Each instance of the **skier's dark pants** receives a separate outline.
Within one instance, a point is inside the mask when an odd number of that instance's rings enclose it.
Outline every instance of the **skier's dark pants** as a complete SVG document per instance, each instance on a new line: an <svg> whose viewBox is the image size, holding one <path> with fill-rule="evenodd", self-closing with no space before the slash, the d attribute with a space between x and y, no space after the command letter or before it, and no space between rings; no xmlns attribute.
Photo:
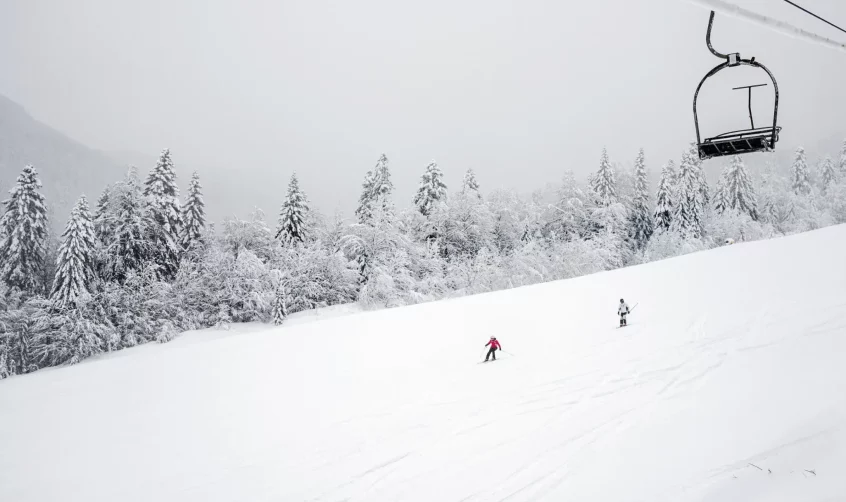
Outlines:
<svg viewBox="0 0 846 502"><path fill-rule="evenodd" d="M494 361L496 358L495 353L497 349L493 347L491 347L487 353L485 361L488 361L491 356L492 356Z"/></svg>
<svg viewBox="0 0 846 502"><path fill-rule="evenodd" d="M626 317L627 314L625 313L621 314L620 315L620 325L622 326L627 324Z"/></svg>

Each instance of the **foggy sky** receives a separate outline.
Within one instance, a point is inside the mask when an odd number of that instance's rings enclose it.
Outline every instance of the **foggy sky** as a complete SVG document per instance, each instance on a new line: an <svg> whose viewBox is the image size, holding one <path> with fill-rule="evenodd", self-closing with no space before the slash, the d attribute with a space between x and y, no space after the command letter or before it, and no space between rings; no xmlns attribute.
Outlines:
<svg viewBox="0 0 846 502"><path fill-rule="evenodd" d="M109 151L135 151L154 157L164 147L171 147L183 190L194 167L201 172L213 218L261 207L272 219L281 203L290 174L295 170L313 205L330 215L336 208L348 213L355 207L363 176L383 152L390 158L398 205L407 206L426 164L433 159L444 169L447 185L456 189L466 168L474 168L484 192L507 186L525 192L559 180L567 168L581 175L597 168L601 148L606 145L613 160L631 166L639 147L645 148L648 166L655 172L670 158L678 159L685 144L694 138L691 101L697 82L720 61L708 52L704 42L708 11L681 0L506 1L502 0L353 1L119 0L3 0L0 4L0 92L21 104L35 117L91 147ZM716 50L754 56L775 74L780 88L781 151L803 144L812 155L816 144L836 145L846 137L846 55L718 14L712 39ZM748 127L745 94L730 87L767 82L765 73L727 69L701 92L704 135ZM733 0L736 4L840 41L845 35L778 0ZM846 1L805 0L800 4L840 24L846 24ZM757 126L771 119L771 86L753 95ZM705 168L720 169L719 161L708 161Z"/></svg>

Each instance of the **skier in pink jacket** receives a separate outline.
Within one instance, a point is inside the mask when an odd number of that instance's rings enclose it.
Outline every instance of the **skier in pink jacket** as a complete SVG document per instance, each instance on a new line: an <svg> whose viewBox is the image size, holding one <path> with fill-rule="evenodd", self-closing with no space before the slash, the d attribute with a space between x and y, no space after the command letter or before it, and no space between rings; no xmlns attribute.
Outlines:
<svg viewBox="0 0 846 502"><path fill-rule="evenodd" d="M491 336L489 342L485 344L486 347L491 346L486 356L485 361L488 361L492 355L493 360L496 360L495 352L502 349L500 344L495 336Z"/></svg>

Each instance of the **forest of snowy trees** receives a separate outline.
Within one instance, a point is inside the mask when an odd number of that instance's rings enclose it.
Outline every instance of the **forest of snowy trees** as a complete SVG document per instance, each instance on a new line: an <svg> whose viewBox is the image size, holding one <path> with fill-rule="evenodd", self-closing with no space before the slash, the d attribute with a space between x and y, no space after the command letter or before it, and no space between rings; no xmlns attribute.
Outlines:
<svg viewBox="0 0 846 502"><path fill-rule="evenodd" d="M246 219L228 218L218 226L206 221L201 180L194 172L184 199L177 186L177 170L167 149L144 179L131 167L122 180L104 189L93 206L81 195L61 236L50 235L45 198L36 168L25 165L2 208L0 241L0 378L57 365L76 363L89 356L153 341L166 342L182 331L256 320L281 324L293 312L356 301L368 308L385 308L551 281L655 260L722 245L726 240L747 241L804 231L846 221L846 141L835 159L828 157L809 168L803 148L797 149L791 165L779 166L771 162L758 172L750 172L740 156L728 159L715 187L709 187L694 144L684 150L678 165L672 160L660 166L660 182L651 188L648 160L642 149L634 157L634 170L620 169L603 149L596 170L583 185L568 171L558 186L524 197L505 189L484 194L473 170L467 170L460 187L450 190L436 161L424 167L416 194L395 195L388 158L383 154L364 178L353 221L325 217L311 207L295 173L291 177L275 225L258 208ZM410 209L396 210L395 197L408 198Z"/></svg>

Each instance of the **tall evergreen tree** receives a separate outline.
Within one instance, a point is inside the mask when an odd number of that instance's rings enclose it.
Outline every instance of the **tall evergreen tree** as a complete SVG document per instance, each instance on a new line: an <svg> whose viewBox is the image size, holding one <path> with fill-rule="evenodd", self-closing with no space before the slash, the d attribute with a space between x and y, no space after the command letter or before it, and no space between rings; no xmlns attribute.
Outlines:
<svg viewBox="0 0 846 502"><path fill-rule="evenodd" d="M286 198L282 205L276 237L280 239L287 244L301 243L305 240L307 233L305 226L305 221L308 211L307 199L305 195L299 187L298 180L295 173L291 177L288 188Z"/></svg>
<svg viewBox="0 0 846 502"><path fill-rule="evenodd" d="M718 212L722 212L727 209L733 209L750 216L753 220L757 220L759 216L757 201L755 194L754 187L742 160L739 156L733 156L730 164L724 172L722 182L722 193L719 197L723 200L717 202L722 207L717 207Z"/></svg>
<svg viewBox="0 0 846 502"><path fill-rule="evenodd" d="M155 254L154 258L159 268L159 273L165 278L172 278L178 269L180 252L179 241L182 225L182 216L179 199L179 190L177 185L175 172L169 149L164 149L155 168L148 175L143 193L147 200L147 204L150 212L151 224L148 229Z"/></svg>
<svg viewBox="0 0 846 502"><path fill-rule="evenodd" d="M671 221L671 230L690 238L697 238L702 237L704 208L704 201L702 196L700 171L697 160L698 156L695 150L688 148L683 154L679 171L677 191L677 201Z"/></svg>
<svg viewBox="0 0 846 502"><path fill-rule="evenodd" d="M373 195L375 180L375 176L374 171L371 170L366 173L362 186L362 191L359 200L359 204L355 212L360 224L368 223L372 219L373 211Z"/></svg>
<svg viewBox="0 0 846 502"><path fill-rule="evenodd" d="M463 178L462 183L462 188L461 192L465 194L472 194L480 198L481 196L479 185L476 178L475 173L470 167L466 172Z"/></svg>
<svg viewBox="0 0 846 502"><path fill-rule="evenodd" d="M373 170L367 172L365 179L362 185L362 192L359 200L359 204L355 212L360 223L370 223L373 217L374 212L378 206L379 210L388 215L393 215L393 205L391 199L391 195L393 191L393 185L390 178L390 172L388 166L388 160L385 154L382 154Z"/></svg>
<svg viewBox="0 0 846 502"><path fill-rule="evenodd" d="M656 206L653 217L656 231L666 231L670 229L674 207L674 197L676 178L675 166L673 160L669 160L663 167L656 197Z"/></svg>
<svg viewBox="0 0 846 502"><path fill-rule="evenodd" d="M608 157L607 150L603 147L600 162L600 166L595 176L591 177L591 187L593 191L598 205L602 207L607 207L614 203L618 202L614 172Z"/></svg>
<svg viewBox="0 0 846 502"><path fill-rule="evenodd" d="M802 147L798 147L795 154L794 161L792 165L791 187L795 195L808 195L811 191L811 186L809 180L808 171L804 149Z"/></svg>
<svg viewBox="0 0 846 502"><path fill-rule="evenodd" d="M638 153L635 163L635 171L634 196L632 202L632 209L630 215L631 235L637 245L642 246L647 242L653 233L653 221L650 209L650 200L648 188L648 174L645 165L645 159L644 150L641 148Z"/></svg>
<svg viewBox="0 0 846 502"><path fill-rule="evenodd" d="M427 165L426 170L421 177L421 182L415 195L413 201L419 212L425 216L429 215L433 209L435 204L440 201L445 201L447 194L447 188L443 180L443 174L438 165L433 161Z"/></svg>
<svg viewBox="0 0 846 502"><path fill-rule="evenodd" d="M46 211L44 197L39 191L42 185L35 168L31 165L27 165L18 177L16 184L10 191L10 198L4 202L5 211L0 221L0 228L2 235L0 242L0 272L4 281L8 286L30 294L41 293L43 285L39 279L43 270L48 236Z"/></svg>
<svg viewBox="0 0 846 502"><path fill-rule="evenodd" d="M198 173L195 171L192 175L188 190L188 196L183 209L182 219L184 224L182 229L181 242L183 248L187 249L195 242L201 239L202 233L205 226L205 205Z"/></svg>
<svg viewBox="0 0 846 502"><path fill-rule="evenodd" d="M83 195L72 210L68 224L62 235L62 241L57 259L57 267L51 295L52 303L59 308L72 307L83 293L89 292L89 286L94 276L94 266L95 234L89 211L87 200Z"/></svg>
<svg viewBox="0 0 846 502"><path fill-rule="evenodd" d="M112 234L113 230L110 216L111 191L111 187L107 186L103 191L98 199L93 218L93 222L95 235L101 243L106 243Z"/></svg>
<svg viewBox="0 0 846 502"><path fill-rule="evenodd" d="M710 192L706 176L703 168L701 159L699 158L698 149L695 143L690 143L690 159L697 173L700 198L704 207L707 207L710 203Z"/></svg>
<svg viewBox="0 0 846 502"><path fill-rule="evenodd" d="M144 268L153 255L151 244L147 239L149 220L149 212L143 201L139 178L134 167L130 168L123 181L116 183L112 192L113 230L113 236L109 239L105 253L104 275L108 279L123 282L130 271L138 271Z"/></svg>
<svg viewBox="0 0 846 502"><path fill-rule="evenodd" d="M670 229L670 223L673 219L673 213L675 209L676 173L676 165L671 158L664 166L661 170L661 180L658 184L658 192L655 196L655 212L653 216L656 231L666 231Z"/></svg>
<svg viewBox="0 0 846 502"><path fill-rule="evenodd" d="M821 165L821 171L822 187L825 192L830 186L830 185L838 180L838 174L835 169L834 164L832 160L829 156L826 156Z"/></svg>
<svg viewBox="0 0 846 502"><path fill-rule="evenodd" d="M727 180L732 167L733 166L729 165L724 167L724 168L717 183L713 201L715 210L718 214L722 214L729 206L727 190L726 188L727 184Z"/></svg>

